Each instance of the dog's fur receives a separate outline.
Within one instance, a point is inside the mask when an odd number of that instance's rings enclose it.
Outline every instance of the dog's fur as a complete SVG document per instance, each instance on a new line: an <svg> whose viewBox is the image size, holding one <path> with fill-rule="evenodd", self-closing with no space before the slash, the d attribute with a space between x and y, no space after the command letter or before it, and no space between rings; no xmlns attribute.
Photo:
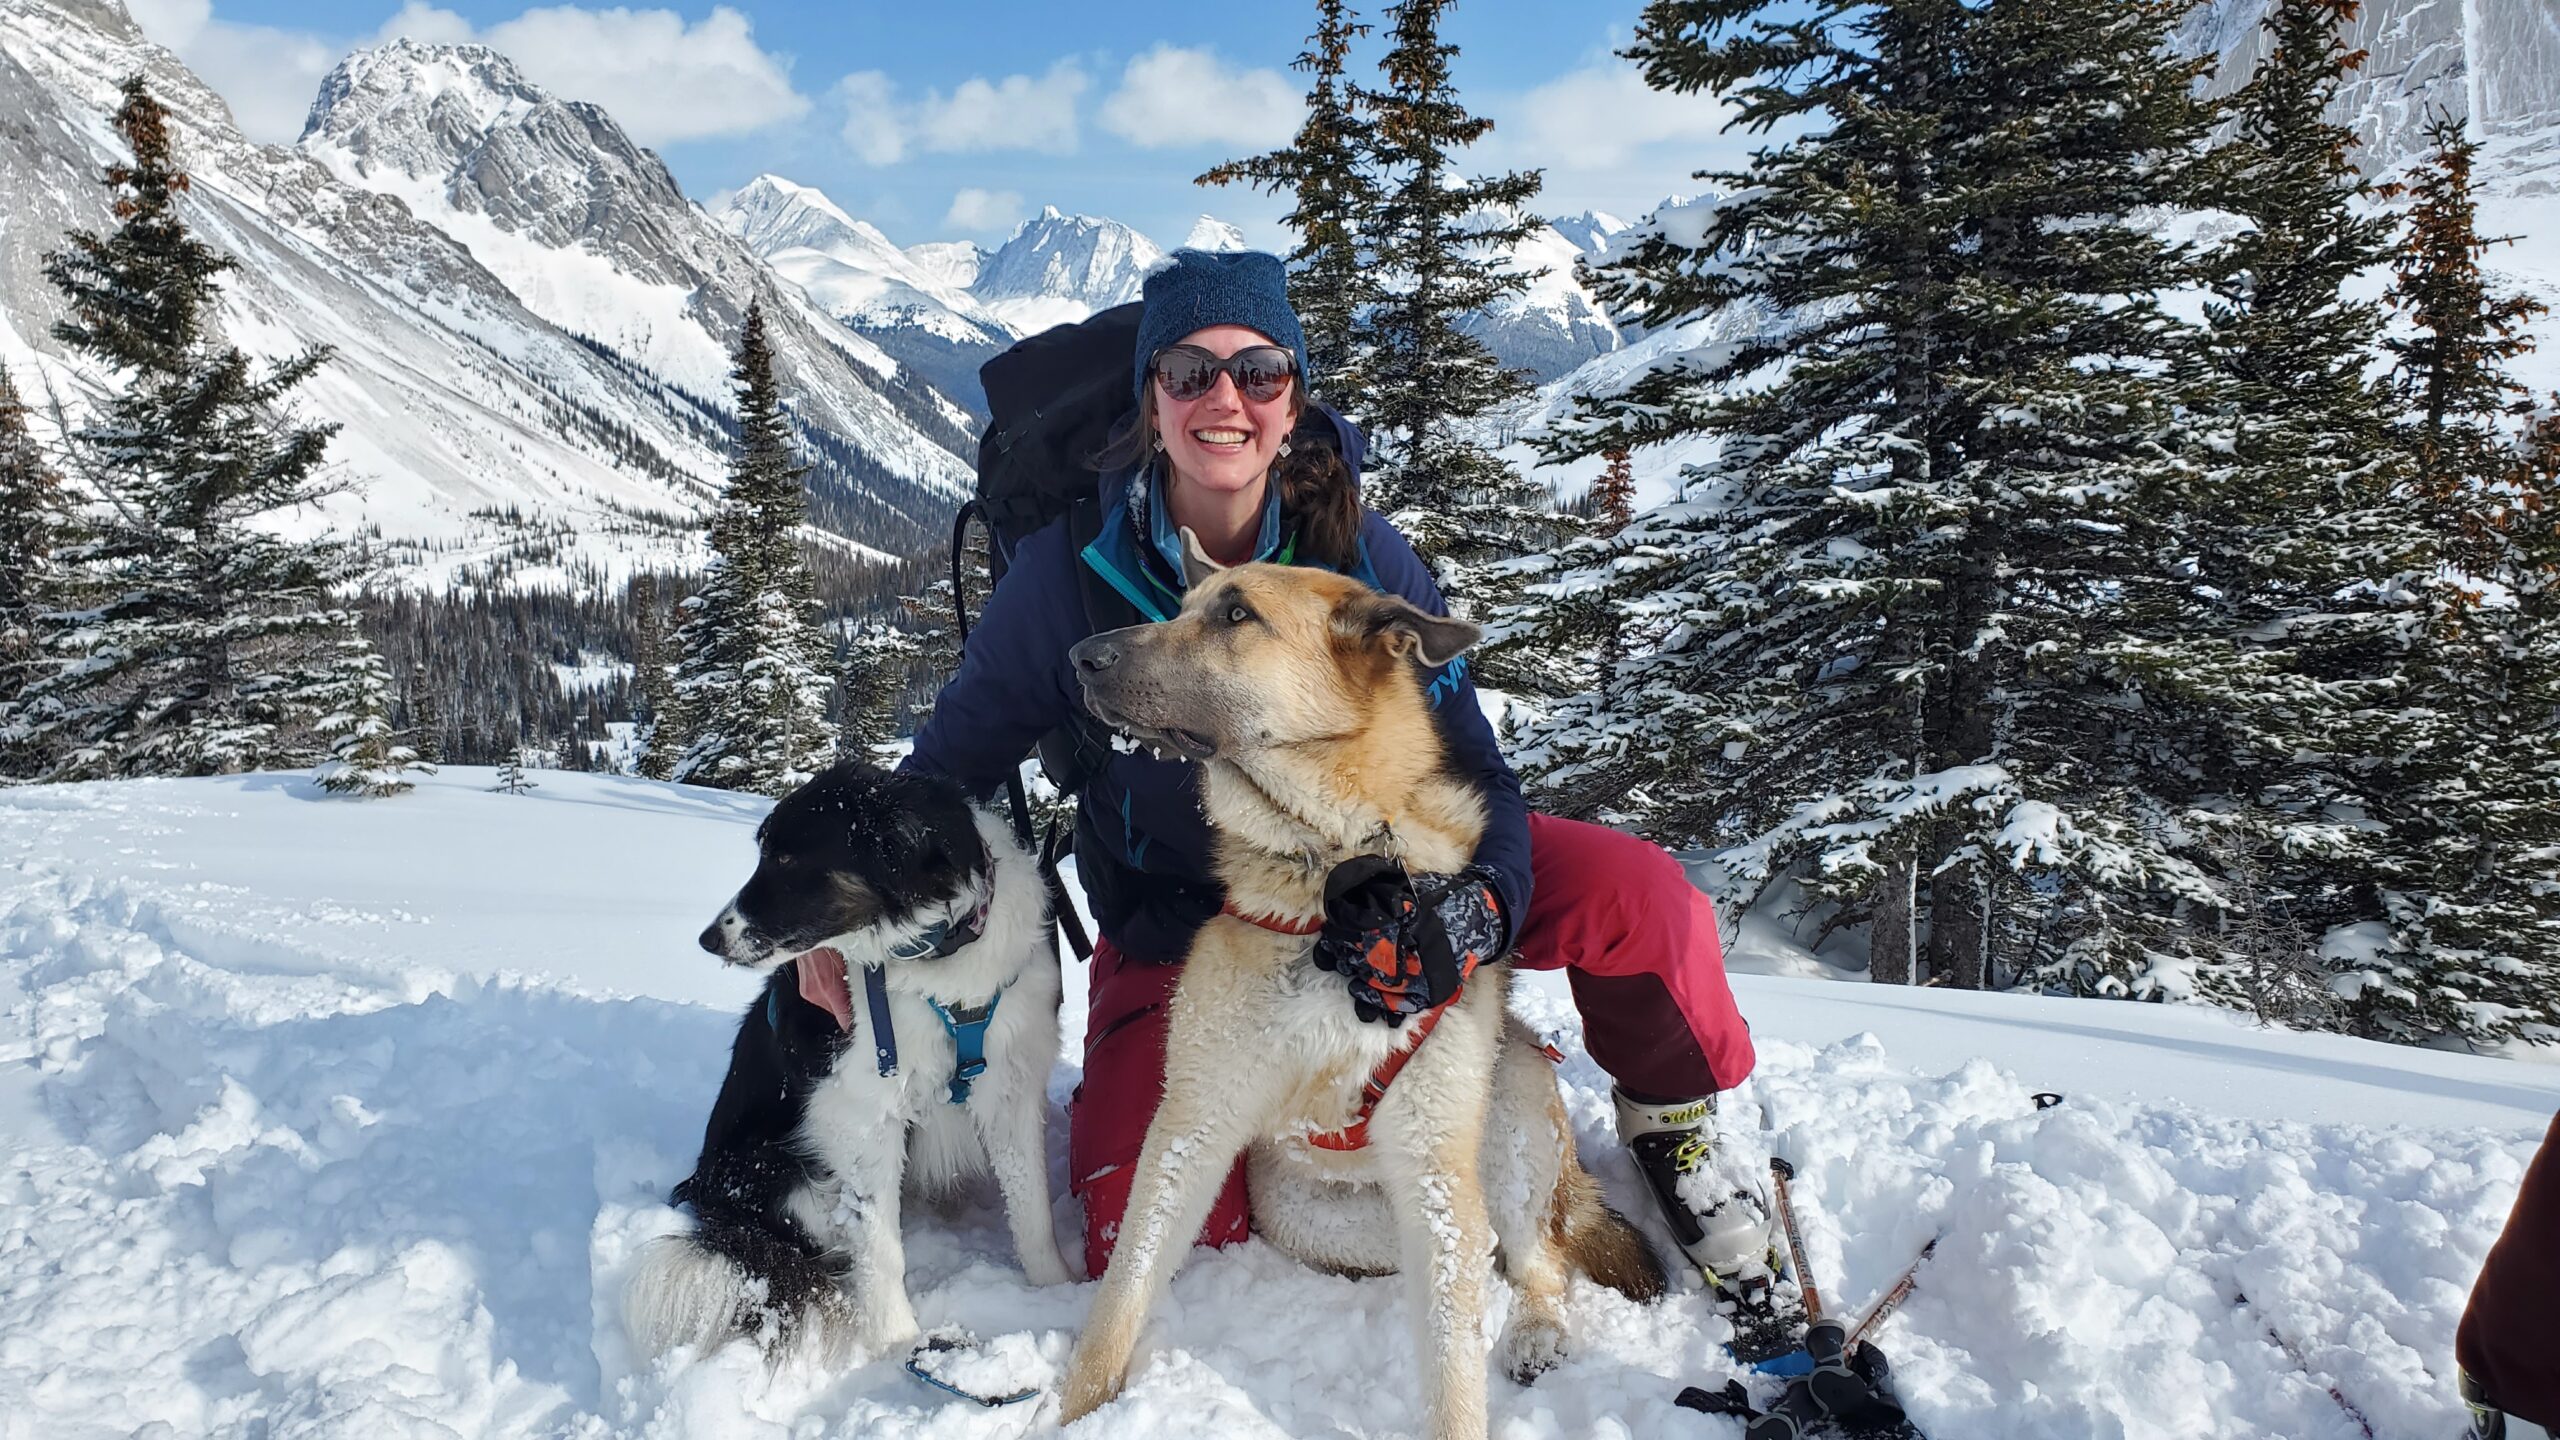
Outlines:
<svg viewBox="0 0 2560 1440"><path fill-rule="evenodd" d="M759 830L755 873L700 938L704 948L729 963L771 973L742 1020L695 1171L675 1195L695 1209L695 1227L646 1248L623 1296L626 1325L644 1353L755 1334L777 1356L796 1343L823 1360L912 1340L918 1327L906 1293L900 1223L901 1184L928 1195L992 1165L1024 1270L1035 1285L1070 1279L1054 1237L1043 1139L1047 1076L1058 1049L1060 982L1043 879L1002 823L971 807L949 782L850 763L834 767L779 802ZM1002 992L984 1044L987 1064L963 1106L947 1099L957 1051L932 1002L975 1008ZM964 920L988 900L982 937L942 959L897 960L887 952L944 919ZM897 1046L897 1074L879 1075L861 974L883 963ZM842 956L844 980L808 968L837 964L826 952Z"/></svg>
<svg viewBox="0 0 2560 1440"><path fill-rule="evenodd" d="M1338 1129L1352 1116L1363 1080L1409 1032L1356 1019L1341 978L1310 963L1311 942L1221 915L1199 933L1170 1006L1164 1097L1146 1135L1119 1241L1069 1372L1062 1418L1073 1422L1118 1394L1143 1320L1202 1221L1235 1154L1247 1148L1255 1219L1264 1236L1314 1265L1357 1274L1400 1269L1414 1279L1413 1304L1430 1437L1479 1440L1486 1434L1483 1280L1494 1242L1520 1300L1499 1351L1508 1372L1526 1382L1564 1352L1560 1299L1570 1269L1643 1300L1661 1294L1664 1274L1640 1233L1602 1202L1599 1186L1578 1163L1557 1083L1533 1036L1506 1012L1507 969L1480 969L1374 1110L1367 1149L1346 1153L1310 1148L1306 1135ZM1443 665L1476 639L1476 630L1327 572L1259 564L1218 571L1193 544L1186 605L1173 621L1095 636L1074 652L1089 707L1110 725L1201 763L1218 871L1237 909L1293 922L1320 919L1326 873L1355 854L1392 854L1416 872L1454 872L1469 862L1485 822L1481 798L1448 771L1414 663Z"/></svg>

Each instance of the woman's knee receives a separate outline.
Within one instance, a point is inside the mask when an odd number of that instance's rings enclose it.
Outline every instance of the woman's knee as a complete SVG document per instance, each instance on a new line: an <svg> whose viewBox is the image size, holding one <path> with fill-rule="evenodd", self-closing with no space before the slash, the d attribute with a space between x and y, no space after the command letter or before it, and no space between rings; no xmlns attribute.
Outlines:
<svg viewBox="0 0 2560 1440"><path fill-rule="evenodd" d="M1083 1203L1087 1274L1100 1275L1108 1262L1129 1197L1133 1170L1163 1091L1163 1061L1169 1018L1167 1004L1179 979L1180 969L1129 961L1106 942L1096 947L1091 978L1083 1075L1068 1106L1070 1191ZM1223 1245L1240 1242L1250 1230L1240 1165L1224 1186L1201 1237L1202 1243Z"/></svg>
<svg viewBox="0 0 2560 1440"><path fill-rule="evenodd" d="M1533 967L1561 965L1606 971L1617 969L1641 931L1649 942L1638 946L1660 966L1691 947L1698 916L1713 914L1679 862L1654 842L1607 827L1532 813L1530 820L1534 888L1530 916L1515 938L1523 959Z"/></svg>

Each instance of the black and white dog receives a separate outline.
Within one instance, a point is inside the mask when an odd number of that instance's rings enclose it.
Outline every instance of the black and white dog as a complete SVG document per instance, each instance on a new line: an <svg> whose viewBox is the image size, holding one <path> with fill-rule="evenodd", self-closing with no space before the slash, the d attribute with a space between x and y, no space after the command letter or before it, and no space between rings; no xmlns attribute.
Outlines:
<svg viewBox="0 0 2560 1440"><path fill-rule="evenodd" d="M788 1341L832 1359L853 1346L889 1347L914 1338L918 1327L906 1293L900 1225L901 1181L928 1195L992 1166L1023 1267L1034 1285L1069 1281L1053 1231L1043 1140L1046 1080L1058 1048L1059 974L1041 873L999 820L975 809L946 780L839 763L780 801L759 828L756 871L699 939L705 951L771 976L743 1018L694 1172L674 1193L697 1217L691 1233L658 1240L643 1252L623 1297L628 1332L645 1353L754 1334L775 1354Z"/></svg>

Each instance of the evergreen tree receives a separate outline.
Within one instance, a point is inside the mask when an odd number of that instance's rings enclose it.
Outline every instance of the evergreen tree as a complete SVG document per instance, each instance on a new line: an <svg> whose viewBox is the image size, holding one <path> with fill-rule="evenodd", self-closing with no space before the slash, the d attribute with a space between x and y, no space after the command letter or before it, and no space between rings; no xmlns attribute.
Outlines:
<svg viewBox="0 0 2560 1440"><path fill-rule="evenodd" d="M314 502L325 492L317 477L334 426L297 426L279 412L289 393L327 357L320 348L259 371L241 351L214 340L208 324L218 278L232 263L186 231L176 207L188 179L174 164L167 114L138 77L127 79L114 121L135 159L106 172L122 225L109 237L76 230L44 266L70 312L52 334L117 377L118 388L70 438L73 463L100 503L83 539L61 551L75 602L44 639L50 665L25 691L36 742L54 749L53 776L217 773L308 764L332 742L317 730L366 685L370 653L331 591L358 578L358 555L339 541L286 542L261 527L265 516Z"/></svg>
<svg viewBox="0 0 2560 1440"><path fill-rule="evenodd" d="M418 758L423 765L432 768L444 764L444 739L445 713L422 663L411 668L409 691L409 710Z"/></svg>
<svg viewBox="0 0 2560 1440"><path fill-rule="evenodd" d="M44 759L38 751L13 739L20 720L18 699L39 664L40 615L52 608L51 583L65 519L59 479L46 463L28 426L27 410L5 366L0 366L0 778L25 778L38 773Z"/></svg>
<svg viewBox="0 0 2560 1440"><path fill-rule="evenodd" d="M674 698L666 651L665 619L655 578L643 574L632 583L631 596L634 633L633 652L636 725L634 743L636 772L647 779L670 780L688 742Z"/></svg>
<svg viewBox="0 0 2560 1440"><path fill-rule="evenodd" d="M780 796L817 773L832 757L835 741L824 715L832 683L833 655L817 622L813 583L799 545L807 498L791 447L791 424L782 404L760 306L749 309L735 365L739 437L723 502L710 527L714 557L699 592L687 600L674 692L688 742L672 779Z"/></svg>
<svg viewBox="0 0 2560 1440"><path fill-rule="evenodd" d="M1318 25L1293 67L1312 76L1304 121L1288 147L1215 167L1195 180L1210 187L1244 183L1270 194L1288 193L1294 204L1282 220L1299 238L1291 254L1290 299L1301 322L1316 387L1328 401L1354 415L1367 413L1365 310L1377 296L1367 241L1379 197L1370 159L1376 144L1375 126L1355 108L1356 90L1344 80L1351 44L1371 28L1358 22L1345 0L1318 0Z"/></svg>
<svg viewBox="0 0 2560 1440"><path fill-rule="evenodd" d="M2507 366L2530 347L2523 326L2543 307L2523 297L2495 294L2478 266L2491 242L2478 235L2471 171L2477 146L2447 117L2430 128L2435 150L2409 183L2409 224L2391 297L2412 328L2392 344L2426 552L2416 579L2421 611L2406 661L2407 689L2389 709L2367 802L2386 833L2377 868L2387 936L2350 974L2357 1020L2371 1032L2409 1040L2449 1034L2485 1044L2518 1038L2560 1041L2560 419L2548 418L2517 436L2528 401Z"/></svg>
<svg viewBox="0 0 2560 1440"><path fill-rule="evenodd" d="M2255 943L2292 935L2304 948L2285 969L2312 962L2320 934L2364 917L2371 892L2359 883L2360 829L2336 818L2355 793L2362 717L2393 688L2416 537L2378 389L2365 379L2380 309L2349 292L2350 282L2383 259L2391 225L2352 162L2354 136L2325 118L2342 82L2364 59L2341 41L2357 0L2278 0L2266 16L2267 56L2232 103L2236 131L2207 168L2204 199L2250 223L2209 261L2212 298L2187 400L2196 462L2173 497L2179 564L2195 582L2178 607L2188 646L2219 634L2234 658L2183 699L2197 765L2232 800L2193 826L2200 837L2227 823L2250 833L2206 842L2198 853L2233 900L2213 929L2246 928ZM2271 959L2255 950L2200 962L2195 979L2212 997L2254 1007ZM2172 708L2179 675L2162 669L2153 679L2160 709ZM2253 908L2284 913L2283 926L2239 913Z"/></svg>
<svg viewBox="0 0 2560 1440"><path fill-rule="evenodd" d="M1605 472L1593 483L1590 498L1599 534L1605 538L1615 535L1633 520L1635 491L1631 457L1627 450L1621 448L1605 452Z"/></svg>
<svg viewBox="0 0 2560 1440"><path fill-rule="evenodd" d="M2228 658L2182 644L2156 498L2178 475L2174 408L2155 380L2186 340L2152 297L2192 271L2184 252L2126 217L2184 201L2207 117L2192 96L2199 67L2163 58L2179 5L2115 0L1835 0L1779 15L1750 0L1661 0L1647 8L1631 53L1656 87L1727 94L1743 128L1806 127L1724 180L1734 197L1670 210L1596 277L1604 301L1651 330L1712 316L1719 342L1661 364L1586 407L1555 448L1590 455L1703 433L1724 438L1720 463L1610 539L1567 548L1543 588L1549 597L1605 596L1624 623L1626 655L1596 687L1555 706L1515 753L1553 805L1609 814L1666 840L1723 846L1735 902L1757 904L1782 877L1833 908L1826 923L1870 922L1877 980L1910 980L1924 930L1932 974L1962 987L2029 972L2095 991L2175 983L2185 958L2161 954L2168 914L2213 893L2176 844L2189 795L2177 738L2143 710L2154 675L2228 669Z"/></svg>
<svg viewBox="0 0 2560 1440"><path fill-rule="evenodd" d="M319 785L333 793L380 797L401 793L414 787L408 772L433 770L391 725L392 687L388 667L363 636L350 632L337 641L339 649L329 682L310 697L318 715L314 728L329 750L315 771Z"/></svg>
<svg viewBox="0 0 2560 1440"><path fill-rule="evenodd" d="M526 744L519 736L497 769L495 792L515 795L524 794L539 786L525 774L529 767Z"/></svg>
<svg viewBox="0 0 2560 1440"><path fill-rule="evenodd" d="M1454 600L1493 603L1492 583L1477 567L1555 543L1565 529L1550 496L1496 457L1478 438L1491 413L1529 393L1523 374L1505 369L1462 322L1525 289L1534 276L1492 263L1521 242L1538 222L1524 208L1543 183L1537 170L1466 179L1459 171L1460 152L1490 131L1493 122L1465 111L1450 73L1457 48L1439 39L1439 20L1449 0L1405 0L1387 9L1389 49L1381 63L1384 87L1355 90L1355 102L1370 120L1377 199L1364 227L1373 266L1367 328L1365 420L1375 445L1366 482L1372 504L1395 521Z"/></svg>
<svg viewBox="0 0 2560 1440"><path fill-rule="evenodd" d="M919 649L914 640L883 617L871 617L850 628L840 669L841 717L838 752L850 757L876 761L878 751L898 738L908 671Z"/></svg>

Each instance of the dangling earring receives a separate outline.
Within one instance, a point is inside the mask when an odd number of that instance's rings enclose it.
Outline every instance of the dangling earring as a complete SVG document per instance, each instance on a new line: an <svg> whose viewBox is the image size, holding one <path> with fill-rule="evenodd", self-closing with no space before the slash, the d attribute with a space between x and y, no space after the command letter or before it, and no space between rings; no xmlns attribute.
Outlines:
<svg viewBox="0 0 2560 1440"><path fill-rule="evenodd" d="M1284 439L1278 447L1277 454L1281 457L1288 457L1292 452L1291 442Z"/></svg>
<svg viewBox="0 0 2560 1440"><path fill-rule="evenodd" d="M1152 448L1159 453L1165 449L1165 443L1161 432L1156 432L1152 438Z"/></svg>

